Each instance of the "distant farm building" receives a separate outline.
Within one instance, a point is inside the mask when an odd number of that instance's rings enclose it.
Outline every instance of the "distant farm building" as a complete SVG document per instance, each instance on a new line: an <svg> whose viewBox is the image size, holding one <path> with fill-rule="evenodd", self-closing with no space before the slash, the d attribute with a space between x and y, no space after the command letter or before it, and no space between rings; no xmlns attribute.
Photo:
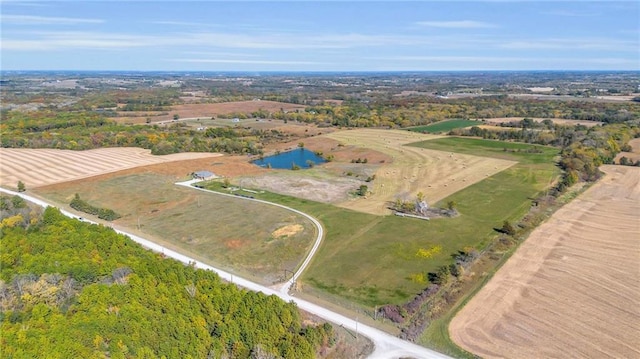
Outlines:
<svg viewBox="0 0 640 359"><path fill-rule="evenodd" d="M195 171L197 172L193 172L192 175L193 179L197 179L204 180L209 179L215 177L215 176L212 172L206 171Z"/></svg>

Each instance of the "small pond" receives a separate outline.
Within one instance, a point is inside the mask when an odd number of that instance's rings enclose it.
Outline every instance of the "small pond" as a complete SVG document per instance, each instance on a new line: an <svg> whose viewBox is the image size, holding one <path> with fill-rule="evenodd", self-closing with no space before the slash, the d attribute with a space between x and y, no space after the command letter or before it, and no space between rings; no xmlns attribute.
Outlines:
<svg viewBox="0 0 640 359"><path fill-rule="evenodd" d="M294 164L301 168L310 168L308 161L313 162L314 165L320 164L326 162L323 158L315 154L315 153L304 148L300 148L294 150L266 157L251 162L262 167L270 167L276 169L292 169Z"/></svg>

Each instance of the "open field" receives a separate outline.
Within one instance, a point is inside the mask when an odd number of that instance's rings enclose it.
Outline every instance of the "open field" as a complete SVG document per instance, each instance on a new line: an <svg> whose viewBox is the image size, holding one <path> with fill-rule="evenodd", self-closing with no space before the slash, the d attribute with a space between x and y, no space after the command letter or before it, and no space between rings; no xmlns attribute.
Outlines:
<svg viewBox="0 0 640 359"><path fill-rule="evenodd" d="M588 121L567 119L553 118L547 118L555 124L572 126L580 124L587 127L591 127L599 125L602 125L602 122L596 121ZM488 125L498 125L502 123L514 122L515 121L520 121L524 119L524 117L505 117L501 118L493 118L483 119L483 122ZM548 119L546 118L530 118L536 122L541 122Z"/></svg>
<svg viewBox="0 0 640 359"><path fill-rule="evenodd" d="M151 155L150 150L135 148L105 148L83 151L40 149L22 149L0 148L0 185L8 187L15 187L18 180L24 182L27 188L31 188L61 182L69 181L140 166L192 159L210 159L223 155L215 153L184 153L159 156Z"/></svg>
<svg viewBox="0 0 640 359"><path fill-rule="evenodd" d="M416 132L437 133L448 132L453 129L458 128L463 128L482 124L478 121L467 120L461 119L455 119L453 120L447 120L428 125L406 128L407 130Z"/></svg>
<svg viewBox="0 0 640 359"><path fill-rule="evenodd" d="M366 148L391 156L391 163L384 163L375 171L376 179L369 184L370 194L363 198L353 198L337 204L342 207L367 213L382 215L391 213L387 206L397 198L413 200L418 192L423 192L428 203L434 203L473 184L508 168L516 163L509 160L453 153L404 145L413 142L439 138L436 136L419 134L406 131L367 130L344 131L331 133L327 137L349 145Z"/></svg>
<svg viewBox="0 0 640 359"><path fill-rule="evenodd" d="M558 151L552 148L541 147L540 153L526 153L533 145L464 138L440 138L403 131L384 131L384 138L400 141L432 139L404 147L405 150L420 149L413 146L430 146L446 153L468 149L472 153L516 163L512 166L465 188L444 199L455 201L461 215L455 218L443 218L426 221L364 213L313 201L268 192L255 194L255 197L283 204L311 214L322 222L326 230L326 237L307 271L300 280L301 289L311 297L317 296L349 308L354 302L366 308L388 303L400 304L404 302L426 287L426 282L413 280L412 275L427 273L450 261L451 254L467 247L483 248L496 234L494 227L499 226L505 220L515 220L525 214L531 206L531 199L544 190L559 171L554 165L553 160ZM440 245L442 250L430 259L421 258L415 254L421 249L428 249ZM352 146L359 136L355 135L354 142L348 142L344 147ZM510 149L506 152L496 144L502 144ZM210 185L219 190L219 180ZM360 132L355 130L342 133Z"/></svg>
<svg viewBox="0 0 640 359"><path fill-rule="evenodd" d="M252 100L254 101L243 101L195 104L192 103L172 106L171 110L152 112L147 111L143 112L131 112L119 111L120 117L111 118L120 123L134 123L141 124L145 123L148 116L151 120L151 122L168 121L173 119L175 113L181 118L207 118L234 113L241 113L248 114L262 109L271 112L276 112L281 110L290 111L302 110L306 107L303 105L272 101Z"/></svg>
<svg viewBox="0 0 640 359"><path fill-rule="evenodd" d="M151 237L170 248L178 248L204 261L249 277L268 285L283 279L285 270L293 271L304 257L316 236L315 227L308 219L286 210L265 204L246 201L188 189L174 185L175 176L156 172L149 168L141 168L37 188L34 193L55 201L65 208L76 193L93 205L111 209L122 215L121 219L114 221L114 225L121 226Z"/></svg>
<svg viewBox="0 0 640 359"><path fill-rule="evenodd" d="M640 224L637 217L640 212L640 168L608 165L601 168L606 174L603 179L570 203L556 212L550 220L535 230L491 280L458 314L450 324L450 334L453 340L463 348L483 357L593 357L640 358L640 289L638 260L640 256Z"/></svg>

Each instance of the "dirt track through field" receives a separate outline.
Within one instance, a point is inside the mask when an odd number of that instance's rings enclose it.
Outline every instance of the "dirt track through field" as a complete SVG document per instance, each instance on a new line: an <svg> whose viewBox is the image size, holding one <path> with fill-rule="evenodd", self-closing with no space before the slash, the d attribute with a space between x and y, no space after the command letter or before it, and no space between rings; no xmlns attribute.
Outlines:
<svg viewBox="0 0 640 359"><path fill-rule="evenodd" d="M588 358L640 358L640 168L617 166L602 166L607 176L572 202L555 213L552 218L533 232L526 241L490 281L452 320L449 330L452 340L468 351L486 358Z"/></svg>
<svg viewBox="0 0 640 359"><path fill-rule="evenodd" d="M408 131L364 129L335 132L325 136L349 145L369 148L391 156L392 163L383 163L376 173L376 179L369 184L370 195L365 198L352 199L338 204L342 207L373 214L390 214L389 203L400 197L406 200L414 200L417 193L422 192L429 204L433 204L458 191L516 164L514 161L467 155L407 146L405 144L437 138L442 136L428 135Z"/></svg>
<svg viewBox="0 0 640 359"><path fill-rule="evenodd" d="M93 176L141 166L189 159L217 157L222 155L215 153L184 153L159 156L151 155L150 150L135 148L105 148L83 151L78 151L47 149L22 149L0 148L0 186L15 187L18 181L22 181L27 188L31 188Z"/></svg>

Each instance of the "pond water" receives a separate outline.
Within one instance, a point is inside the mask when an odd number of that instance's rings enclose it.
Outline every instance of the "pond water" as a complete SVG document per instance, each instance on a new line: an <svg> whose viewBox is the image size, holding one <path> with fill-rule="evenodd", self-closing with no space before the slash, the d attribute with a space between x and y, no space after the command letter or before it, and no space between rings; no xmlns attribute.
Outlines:
<svg viewBox="0 0 640 359"><path fill-rule="evenodd" d="M308 160L312 162L316 165L326 162L322 157L318 156L313 152L303 148L299 148L294 150L266 157L265 158L253 161L254 164L264 167L268 167L270 163L271 168L278 169L291 169L294 164L301 168L309 168Z"/></svg>

